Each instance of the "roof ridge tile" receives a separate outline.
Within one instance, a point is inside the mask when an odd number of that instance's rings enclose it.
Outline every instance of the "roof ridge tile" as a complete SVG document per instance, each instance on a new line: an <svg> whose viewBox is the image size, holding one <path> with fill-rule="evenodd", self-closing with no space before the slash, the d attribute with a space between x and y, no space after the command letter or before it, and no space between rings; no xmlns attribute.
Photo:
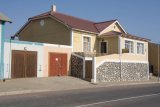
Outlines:
<svg viewBox="0 0 160 107"><path fill-rule="evenodd" d="M112 19L114 20L111 20L99 22L94 23L94 24L98 24L110 22L114 21L113 22L118 20L116 19Z"/></svg>
<svg viewBox="0 0 160 107"><path fill-rule="evenodd" d="M56 13L67 16L81 20L93 23L93 24L96 23L96 22L86 19L81 18L74 16L62 13L58 12L51 12L51 14L54 13Z"/></svg>

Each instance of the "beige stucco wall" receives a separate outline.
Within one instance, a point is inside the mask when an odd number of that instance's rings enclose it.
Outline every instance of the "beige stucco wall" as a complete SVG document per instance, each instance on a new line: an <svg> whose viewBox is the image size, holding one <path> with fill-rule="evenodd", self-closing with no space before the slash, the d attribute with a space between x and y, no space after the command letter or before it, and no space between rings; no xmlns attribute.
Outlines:
<svg viewBox="0 0 160 107"><path fill-rule="evenodd" d="M57 44L66 45L70 45L70 34L71 36L69 28L66 27L66 26L52 18L48 18L50 17L47 18L39 19L32 21L21 31L19 35L19 39L24 41L39 42L46 43ZM41 20L44 20L44 26L41 26L40 23Z"/></svg>
<svg viewBox="0 0 160 107"><path fill-rule="evenodd" d="M58 45L60 46L56 45L46 44L44 47L44 58L43 56L44 64L43 62L44 66L43 64L44 68L44 75L43 73L44 77L48 77L49 75L49 53L52 53L50 52L54 53L53 52L56 53L66 53L67 55L67 72L69 76L70 74L70 60L72 49L73 48L69 47Z"/></svg>
<svg viewBox="0 0 160 107"><path fill-rule="evenodd" d="M121 38L121 50L124 49L125 49L125 40L128 40L133 41L134 45L134 53L122 53L122 60L126 60L137 61L144 61L148 62L148 42L141 41L137 40L130 39L122 37ZM137 42L142 43L144 43L144 54L137 54Z"/></svg>
<svg viewBox="0 0 160 107"><path fill-rule="evenodd" d="M107 46L112 49L108 49L108 50L110 54L103 56L96 57L96 65L98 66L104 62L108 61L115 62L129 62L144 63L148 63L148 42L139 41L137 40L129 39L121 37L118 40L118 36L117 38L110 38L107 40L110 41L108 40L111 39L110 42L111 42L110 46ZM134 53L125 53L119 54L119 51L125 48L125 40L130 40L134 42ZM145 50L144 54L137 54L137 42L144 43L144 50ZM120 48L118 44L121 43L121 49L118 48ZM113 43L115 44L112 44Z"/></svg>
<svg viewBox="0 0 160 107"><path fill-rule="evenodd" d="M101 34L111 31L123 32L119 25L116 23L114 23L112 24L101 32L100 34Z"/></svg>
<svg viewBox="0 0 160 107"><path fill-rule="evenodd" d="M103 62L110 61L114 61L112 62L117 61L119 61L120 57L119 54L110 54L112 55L108 55L96 57L96 64L97 66L103 63Z"/></svg>
<svg viewBox="0 0 160 107"><path fill-rule="evenodd" d="M107 51L109 52L106 54L118 54L118 36L114 36L116 37L105 37L103 38L104 40L105 41L109 44L107 45L108 47ZM99 54L100 52L100 44L102 40L102 38L99 38L97 41L97 47Z"/></svg>
<svg viewBox="0 0 160 107"><path fill-rule="evenodd" d="M153 43L149 43L149 61L150 65L153 65L153 68L154 74L158 75L156 74L158 74L157 70L158 72L158 45ZM160 63L159 65L159 70L160 68ZM160 58L159 56L159 60L160 62ZM160 51L160 47L159 50ZM159 53L160 53L160 52L159 52Z"/></svg>
<svg viewBox="0 0 160 107"><path fill-rule="evenodd" d="M81 32L79 31L73 31L73 52L83 52L83 38L84 36L92 38L91 39L91 52L95 52L97 50L96 47L97 49L96 40L96 35L94 34Z"/></svg>

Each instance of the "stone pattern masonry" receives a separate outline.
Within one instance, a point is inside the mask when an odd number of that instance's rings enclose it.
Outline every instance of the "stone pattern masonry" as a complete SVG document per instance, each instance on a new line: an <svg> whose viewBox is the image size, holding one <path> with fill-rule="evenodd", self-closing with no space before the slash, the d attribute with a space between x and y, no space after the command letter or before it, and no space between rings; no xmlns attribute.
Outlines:
<svg viewBox="0 0 160 107"><path fill-rule="evenodd" d="M103 64L98 67L97 66L96 72L97 70L97 80L98 82L102 82L119 81L133 81L148 80L148 64L146 63L132 63L122 62L124 63L116 62L104 62Z"/></svg>
<svg viewBox="0 0 160 107"><path fill-rule="evenodd" d="M75 77L82 78L83 78L83 59L80 58L76 56L72 55L71 56L71 75Z"/></svg>

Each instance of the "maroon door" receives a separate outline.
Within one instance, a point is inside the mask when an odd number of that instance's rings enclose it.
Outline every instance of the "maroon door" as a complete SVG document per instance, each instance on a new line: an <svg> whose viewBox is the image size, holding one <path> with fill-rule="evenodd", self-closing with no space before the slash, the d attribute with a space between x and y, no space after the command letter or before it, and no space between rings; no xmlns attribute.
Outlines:
<svg viewBox="0 0 160 107"><path fill-rule="evenodd" d="M11 74L12 78L17 78L32 77L36 77L37 75L37 52L29 51L23 51L13 50L12 53L12 72Z"/></svg>
<svg viewBox="0 0 160 107"><path fill-rule="evenodd" d="M67 74L67 54L55 53L50 53L49 57L50 55L49 62L50 60L49 64L50 62L49 67L49 75L52 76L66 76Z"/></svg>

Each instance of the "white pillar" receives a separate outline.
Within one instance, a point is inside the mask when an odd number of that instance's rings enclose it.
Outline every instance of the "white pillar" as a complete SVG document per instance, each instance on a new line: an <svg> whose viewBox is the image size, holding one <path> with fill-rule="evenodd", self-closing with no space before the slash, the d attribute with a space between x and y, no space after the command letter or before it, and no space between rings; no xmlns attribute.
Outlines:
<svg viewBox="0 0 160 107"><path fill-rule="evenodd" d="M91 82L93 83L97 83L97 79L96 81L97 77L96 66L96 57L93 57L93 58L92 62L93 60L92 65L92 78Z"/></svg>

